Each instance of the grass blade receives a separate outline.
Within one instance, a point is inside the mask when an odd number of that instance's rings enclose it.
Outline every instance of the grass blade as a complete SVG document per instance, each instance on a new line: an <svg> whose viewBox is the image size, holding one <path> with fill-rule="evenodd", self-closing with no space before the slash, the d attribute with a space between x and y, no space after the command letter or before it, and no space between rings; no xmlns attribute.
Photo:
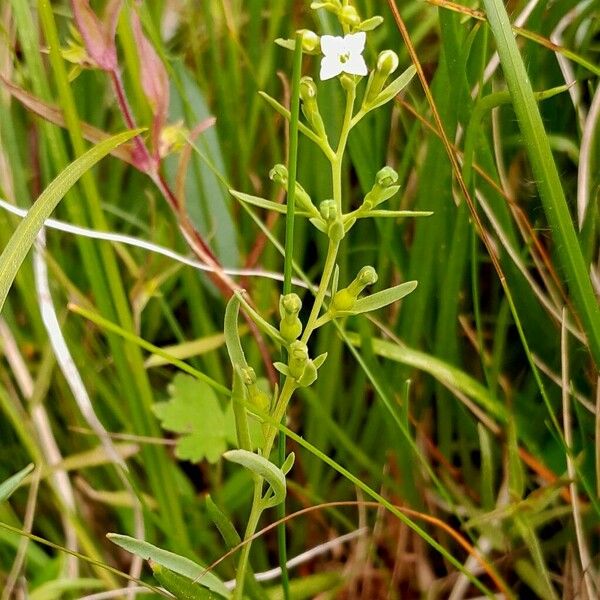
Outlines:
<svg viewBox="0 0 600 600"><path fill-rule="evenodd" d="M34 242L37 235L46 220L58 204L79 178L115 148L139 134L140 130L132 130L115 135L92 148L76 160L59 174L39 197L30 210L27 216L19 224L15 232L0 256L0 312L1 312L10 288L21 265Z"/></svg>

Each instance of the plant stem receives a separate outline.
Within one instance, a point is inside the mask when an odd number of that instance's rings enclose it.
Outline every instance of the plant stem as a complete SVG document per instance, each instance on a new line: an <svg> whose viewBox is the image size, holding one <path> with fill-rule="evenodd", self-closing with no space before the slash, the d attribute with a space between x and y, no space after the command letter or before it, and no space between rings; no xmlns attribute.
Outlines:
<svg viewBox="0 0 600 600"><path fill-rule="evenodd" d="M352 125L352 115L356 93L355 86L351 85L347 90L346 107L337 150L334 157L329 157L331 162L333 199L338 209L338 215L342 214L342 171L343 157ZM236 585L233 600L243 600L243 586L248 563L251 544L249 540L255 533L262 511L262 500L263 478L257 476L255 483L253 502L244 537L245 543L241 552L236 575ZM322 276L309 317L301 338L302 342L307 343L315 328L334 270L340 244L339 240L330 239ZM290 400L297 386L295 380L287 375L272 415L275 421L280 422L284 417ZM270 456L278 431L276 427L270 427L267 433L262 453L266 459ZM290 152L290 178L289 185L295 184L295 161L292 165L292 156L297 157ZM288 260L288 244L291 244L291 239L288 235L292 227L289 223L286 238L286 260L291 264L291 256ZM289 292L291 288L286 286L283 293ZM292 109L291 116L293 124L294 113ZM288 204L291 196L288 192Z"/></svg>
<svg viewBox="0 0 600 600"><path fill-rule="evenodd" d="M262 497L263 477L255 477L254 493L251 511L248 521L244 539L248 539L255 533L262 511L261 501ZM244 582L249 560L249 555L252 544L248 542L242 547L236 575L236 584L233 597L233 600L242 600L243 596Z"/></svg>

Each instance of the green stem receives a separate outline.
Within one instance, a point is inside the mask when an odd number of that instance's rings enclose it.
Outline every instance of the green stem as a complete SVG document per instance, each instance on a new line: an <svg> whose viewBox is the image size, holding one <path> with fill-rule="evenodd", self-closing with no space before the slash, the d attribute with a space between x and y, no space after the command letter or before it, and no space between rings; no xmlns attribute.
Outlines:
<svg viewBox="0 0 600 600"><path fill-rule="evenodd" d="M333 198L341 216L342 210L342 170L343 158L352 124L352 116L356 93L355 86L351 85L347 90L346 107L337 150L334 157L328 156L331 161ZM262 511L262 500L263 478L257 477L255 483L253 502L244 537L245 543L240 555L236 577L236 585L233 600L242 600L244 582L248 564L251 545L250 539L255 533ZM316 325L335 267L340 241L330 239L322 276L308 320L301 338L302 342L307 343ZM291 248L294 222L290 223L290 212L293 219L293 194L288 194L288 206L291 202L292 211L288 208L288 221L286 225L286 237L284 293L291 291ZM283 385L273 413L274 422L282 422L290 400L297 386L293 377L287 376ZM290 114L292 126L291 132L295 137L290 141L289 179L288 183L289 189L295 189L296 167L297 158L296 151L298 118L294 119L298 106L292 105ZM277 427L270 427L267 433L262 453L267 459L270 455L278 432ZM284 580L284 598L287 593ZM296 94L292 94L292 101L296 100ZM295 67L294 76L298 72Z"/></svg>
<svg viewBox="0 0 600 600"><path fill-rule="evenodd" d="M253 536L256 530L262 511L261 501L262 497L263 477L255 477L254 493L251 511L247 525L244 540L247 540ZM243 600L244 583L248 566L251 546L251 542L247 541L242 548L238 565L236 576L236 584L232 600Z"/></svg>

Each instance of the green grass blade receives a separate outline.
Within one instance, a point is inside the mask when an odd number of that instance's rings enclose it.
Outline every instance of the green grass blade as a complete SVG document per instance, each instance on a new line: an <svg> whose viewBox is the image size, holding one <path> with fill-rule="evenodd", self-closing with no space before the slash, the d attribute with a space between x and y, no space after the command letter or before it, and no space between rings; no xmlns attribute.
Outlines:
<svg viewBox="0 0 600 600"><path fill-rule="evenodd" d="M588 339L590 350L597 367L600 367L600 309L598 305L568 207L558 172L526 69L517 47L506 10L501 0L483 0L489 23L496 42L498 52L539 190L545 213L555 237L557 251L574 299L576 309L584 325Z"/></svg>
<svg viewBox="0 0 600 600"><path fill-rule="evenodd" d="M118 134L102 142L85 153L59 174L39 197L26 216L19 224L0 257L0 313L16 274L35 240L45 221L65 195L84 173L90 170L94 165L111 152L114 148L138 135L140 131L133 130Z"/></svg>

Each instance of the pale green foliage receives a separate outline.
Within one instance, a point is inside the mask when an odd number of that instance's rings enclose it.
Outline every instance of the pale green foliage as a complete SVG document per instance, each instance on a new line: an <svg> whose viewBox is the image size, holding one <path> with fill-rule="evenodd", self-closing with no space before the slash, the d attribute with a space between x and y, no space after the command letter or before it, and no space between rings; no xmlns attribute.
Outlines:
<svg viewBox="0 0 600 600"><path fill-rule="evenodd" d="M237 440L233 409L230 402L225 410L223 409L215 393L209 385L186 374L177 374L169 387L169 400L155 404L152 409L166 430L180 434L175 451L177 458L194 462L205 460L216 463L228 447L236 444ZM257 423L252 421L250 425L251 436L256 443L260 443L262 434Z"/></svg>

